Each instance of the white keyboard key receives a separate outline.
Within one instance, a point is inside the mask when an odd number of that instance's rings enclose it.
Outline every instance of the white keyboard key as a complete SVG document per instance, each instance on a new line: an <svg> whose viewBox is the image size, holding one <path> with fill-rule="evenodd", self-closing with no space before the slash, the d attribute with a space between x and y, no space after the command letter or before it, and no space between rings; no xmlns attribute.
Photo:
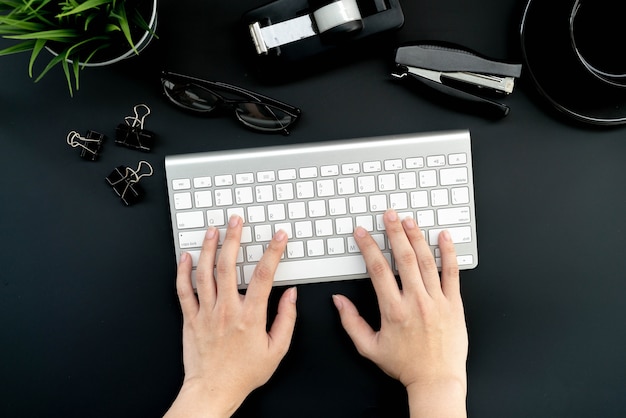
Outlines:
<svg viewBox="0 0 626 418"><path fill-rule="evenodd" d="M442 169L440 171L440 182L442 186L457 185L464 184L468 183L468 174L467 167L454 167L456 168Z"/></svg>
<svg viewBox="0 0 626 418"><path fill-rule="evenodd" d="M242 207L231 207L226 210L226 219L230 219L231 217L235 215L243 219L245 219L245 209Z"/></svg>
<svg viewBox="0 0 626 418"><path fill-rule="evenodd" d="M255 241L260 242L270 241L272 237L272 230L271 225L267 224L263 225L258 225L254 227L254 233Z"/></svg>
<svg viewBox="0 0 626 418"><path fill-rule="evenodd" d="M268 220L271 221L281 221L286 219L285 206L284 204L272 204L267 206L267 212Z"/></svg>
<svg viewBox="0 0 626 418"><path fill-rule="evenodd" d="M363 216L357 216L355 219L355 225L363 228L367 231L372 232L374 229L373 217L370 215L367 215Z"/></svg>
<svg viewBox="0 0 626 418"><path fill-rule="evenodd" d="M406 158L406 168L409 169L416 169L423 168L424 166L424 161L423 157L414 157L410 158Z"/></svg>
<svg viewBox="0 0 626 418"><path fill-rule="evenodd" d="M425 191L415 191L417 192L412 192L410 193L411 205L412 208L423 208L428 206L428 193Z"/></svg>
<svg viewBox="0 0 626 418"><path fill-rule="evenodd" d="M354 238L355 237L349 236L347 240L347 248L349 253L360 253L360 249Z"/></svg>
<svg viewBox="0 0 626 418"><path fill-rule="evenodd" d="M326 215L326 202L322 200L317 200L319 201L312 201L308 202L308 216L312 218L321 217L327 216Z"/></svg>
<svg viewBox="0 0 626 418"><path fill-rule="evenodd" d="M307 182L300 182L296 183L296 194L299 199L305 199L314 197L314 183L311 181Z"/></svg>
<svg viewBox="0 0 626 418"><path fill-rule="evenodd" d="M231 189L216 189L215 192L215 205L218 206L229 206L233 204L233 200L232 191Z"/></svg>
<svg viewBox="0 0 626 418"><path fill-rule="evenodd" d="M193 179L194 188L207 188L212 186L212 181L211 177L205 176L203 177L197 177Z"/></svg>
<svg viewBox="0 0 626 418"><path fill-rule="evenodd" d="M367 212L367 202L366 197L362 196L357 196L359 197L355 197L349 198L349 203L350 213L354 214Z"/></svg>
<svg viewBox="0 0 626 418"><path fill-rule="evenodd" d="M372 237L377 244L379 248L379 249L383 250L386 248L385 243L385 236L382 234L373 234Z"/></svg>
<svg viewBox="0 0 626 418"><path fill-rule="evenodd" d="M428 156L427 159L427 166L430 167L440 167L445 165L446 163L446 159L444 155L437 155L433 156Z"/></svg>
<svg viewBox="0 0 626 418"><path fill-rule="evenodd" d="M322 278L347 276L352 275L362 275L366 273L366 265L361 255L354 255L352 256L286 261L279 263L274 278L275 282L294 280L312 279L318 277ZM244 283L249 284L254 270L254 266L244 266Z"/></svg>
<svg viewBox="0 0 626 418"><path fill-rule="evenodd" d="M261 203L270 202L274 200L273 195L273 189L272 185L260 185L262 186L257 186L255 187L256 199L257 203Z"/></svg>
<svg viewBox="0 0 626 418"><path fill-rule="evenodd" d="M215 176L215 185L216 187L227 186L233 185L233 176L231 175L219 175Z"/></svg>
<svg viewBox="0 0 626 418"><path fill-rule="evenodd" d="M273 171L261 171L257 173L257 181L261 183L266 182L271 182L275 181L275 172Z"/></svg>
<svg viewBox="0 0 626 418"><path fill-rule="evenodd" d="M458 165L467 164L467 154L463 153L455 153L449 155L448 158L449 165Z"/></svg>
<svg viewBox="0 0 626 418"><path fill-rule="evenodd" d="M329 214L334 216L341 215L345 215L347 212L346 198L339 198L337 199L330 199L328 202Z"/></svg>
<svg viewBox="0 0 626 418"><path fill-rule="evenodd" d="M388 206L387 205L387 196L385 195L373 195L369 197L369 210L372 212L378 212L387 210Z"/></svg>
<svg viewBox="0 0 626 418"><path fill-rule="evenodd" d="M416 219L417 223L420 228L426 227L430 227L435 225L435 215L433 210L425 210L423 211L418 211L416 215Z"/></svg>
<svg viewBox="0 0 626 418"><path fill-rule="evenodd" d="M382 170L382 166L380 161L369 161L363 163L363 172L366 173L379 172Z"/></svg>
<svg viewBox="0 0 626 418"><path fill-rule="evenodd" d="M243 244L252 242L252 227L248 226L245 226L242 228L241 241L239 241Z"/></svg>
<svg viewBox="0 0 626 418"><path fill-rule="evenodd" d="M337 234L352 234L354 230L353 225L353 219L349 217L347 218L339 218L335 219L335 229Z"/></svg>
<svg viewBox="0 0 626 418"><path fill-rule="evenodd" d="M302 221L300 222L295 222L294 227L295 225L295 236L298 238L308 238L313 236L313 229L312 222L310 221Z"/></svg>
<svg viewBox="0 0 626 418"><path fill-rule="evenodd" d="M332 238L327 240L327 250L329 255L335 255L344 254L345 252L345 246L344 239L342 238Z"/></svg>
<svg viewBox="0 0 626 418"><path fill-rule="evenodd" d="M274 233L278 232L279 230L283 230L287 235L288 239L292 239L293 237L293 233L292 224L288 222L284 223L278 223L274 225Z"/></svg>
<svg viewBox="0 0 626 418"><path fill-rule="evenodd" d="M174 205L176 210L180 210L191 209L192 207L192 202L191 193L189 192L185 192L183 193L175 193L174 196Z"/></svg>
<svg viewBox="0 0 626 418"><path fill-rule="evenodd" d="M444 206L449 204L449 200L448 193L447 189L436 189L430 191L431 195L431 205L434 206Z"/></svg>
<svg viewBox="0 0 626 418"><path fill-rule="evenodd" d="M315 221L315 235L319 237L325 236L329 236L333 234L333 221L330 219L321 219L323 220L319 220Z"/></svg>
<svg viewBox="0 0 626 418"><path fill-rule="evenodd" d="M339 166L337 165L325 165L327 166L322 166L320 169L320 173L322 177L335 176L339 174Z"/></svg>
<svg viewBox="0 0 626 418"><path fill-rule="evenodd" d="M191 183L190 179L186 178L182 178L184 179L176 179L172 181L172 186L173 190L183 190L190 189L191 187Z"/></svg>
<svg viewBox="0 0 626 418"><path fill-rule="evenodd" d="M325 255L325 249L324 240L320 239L318 240L310 240L306 242L307 251L307 255L311 257L314 257L321 256Z"/></svg>
<svg viewBox="0 0 626 418"><path fill-rule="evenodd" d="M293 242L288 242L286 251L287 255L287 258L291 259L294 258L301 258L305 256L304 247L304 243L301 241L297 241Z"/></svg>
<svg viewBox="0 0 626 418"><path fill-rule="evenodd" d="M199 191L194 193L194 198L196 207L199 208L211 207L213 204L212 197L212 193L209 189L204 191Z"/></svg>
<svg viewBox="0 0 626 418"><path fill-rule="evenodd" d="M389 198L390 208L392 208L396 210L403 210L408 208L408 201L407 194L405 193L393 193L395 194L390 194Z"/></svg>
<svg viewBox="0 0 626 418"><path fill-rule="evenodd" d="M456 224L469 223L471 219L470 208L468 207L457 207L453 208L437 209L437 215L438 225L444 226Z"/></svg>
<svg viewBox="0 0 626 418"><path fill-rule="evenodd" d="M305 179L318 177L318 171L317 167L303 167L305 168L300 168L299 172L300 178Z"/></svg>
<svg viewBox="0 0 626 418"><path fill-rule="evenodd" d="M415 172L405 172L399 174L398 182L399 184L399 188L402 190L411 189L415 189L417 186L417 177Z"/></svg>
<svg viewBox="0 0 626 418"><path fill-rule="evenodd" d="M447 228L451 236L453 243L457 244L460 243L467 243L472 241L471 227L468 226L464 227ZM428 231L429 241L430 245L437 245L439 233L445 229L432 229Z"/></svg>
<svg viewBox="0 0 626 418"><path fill-rule="evenodd" d="M420 187L424 188L433 187L437 185L437 174L435 170L425 170L419 172L419 183Z"/></svg>
<svg viewBox="0 0 626 418"><path fill-rule="evenodd" d="M252 187L243 187L239 188L235 188L235 199L236 203L240 205L252 203L254 200L253 190Z"/></svg>
<svg viewBox="0 0 626 418"><path fill-rule="evenodd" d="M280 201L291 200L294 198L294 191L293 184L289 183L282 183L276 185L276 199Z"/></svg>
<svg viewBox="0 0 626 418"><path fill-rule="evenodd" d="M335 195L334 182L333 180L320 180L316 182L317 186L317 196L320 197L326 197L333 196Z"/></svg>
<svg viewBox="0 0 626 418"><path fill-rule="evenodd" d="M344 175L359 174L360 172L360 165L357 163L349 163L345 164L342 164L341 168L342 170L342 174Z"/></svg>
<svg viewBox="0 0 626 418"><path fill-rule="evenodd" d="M265 207L263 206L251 206L247 208L247 219L249 223L256 223L265 222L266 218L265 215Z"/></svg>
<svg viewBox="0 0 626 418"><path fill-rule="evenodd" d="M381 191L392 191L396 189L396 181L395 174L384 174L378 176L378 190Z"/></svg>
<svg viewBox="0 0 626 418"><path fill-rule="evenodd" d="M202 246L206 233L205 229L200 231L191 231L179 232L178 236L179 238L179 245L181 249L193 248Z"/></svg>
<svg viewBox="0 0 626 418"><path fill-rule="evenodd" d="M283 169L278 171L278 177L280 181L284 181L295 180L297 177L296 170L294 169Z"/></svg>
<svg viewBox="0 0 626 418"><path fill-rule="evenodd" d="M224 213L225 212L221 209L216 209L212 210L208 210L207 213L207 222L209 226L222 226L226 224Z"/></svg>
<svg viewBox="0 0 626 418"><path fill-rule="evenodd" d="M302 219L306 217L306 207L304 202L291 202L289 203L288 204L288 210L289 218L292 219Z"/></svg>
<svg viewBox="0 0 626 418"><path fill-rule="evenodd" d="M246 258L247 262L258 262L261 258L263 254L264 250L264 249L263 245L251 245L246 247ZM253 267L254 269L254 266L250 266ZM244 268L245 270L245 265Z"/></svg>
<svg viewBox="0 0 626 418"><path fill-rule="evenodd" d="M376 230L379 231L384 231L386 228L384 223L383 214L377 214L376 216L375 214L376 226Z"/></svg>
<svg viewBox="0 0 626 418"><path fill-rule="evenodd" d="M462 187L458 188L452 188L451 191L452 203L455 204L468 204L470 200L469 195L469 188L467 187Z"/></svg>
<svg viewBox="0 0 626 418"><path fill-rule="evenodd" d="M254 183L254 173L249 172L251 173L244 173L236 174L235 179L236 184L241 185L246 184L250 184Z"/></svg>
<svg viewBox="0 0 626 418"><path fill-rule="evenodd" d="M355 183L354 178L341 178L337 180L337 190L339 195L343 195L354 194L356 190L355 187Z"/></svg>
<svg viewBox="0 0 626 418"><path fill-rule="evenodd" d="M177 226L180 229L200 228L205 226L204 223L204 217L203 212L199 211L195 211L193 212L181 212L176 214Z"/></svg>
<svg viewBox="0 0 626 418"><path fill-rule="evenodd" d="M403 168L403 164L402 159L393 159L389 160L384 160L384 165L385 171L393 171L400 170Z"/></svg>
<svg viewBox="0 0 626 418"><path fill-rule="evenodd" d="M362 176L358 178L358 189L360 193L366 193L375 192L376 190L376 181L374 176Z"/></svg>
<svg viewBox="0 0 626 418"><path fill-rule="evenodd" d="M471 255L457 255L457 263L459 266L472 265L474 262L474 257Z"/></svg>

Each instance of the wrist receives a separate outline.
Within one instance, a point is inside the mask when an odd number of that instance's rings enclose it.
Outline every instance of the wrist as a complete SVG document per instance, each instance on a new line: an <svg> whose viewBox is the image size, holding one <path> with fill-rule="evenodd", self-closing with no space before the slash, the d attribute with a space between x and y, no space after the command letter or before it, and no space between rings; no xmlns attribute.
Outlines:
<svg viewBox="0 0 626 418"><path fill-rule="evenodd" d="M185 380L175 400L170 409L165 416L167 418L193 418L197 417L208 418L227 418L232 416L240 405L242 401L238 401L224 393L197 379Z"/></svg>
<svg viewBox="0 0 626 418"><path fill-rule="evenodd" d="M440 417L453 418L463 418L467 416L466 404L467 390L467 386L466 379L451 378L423 383L414 383L406 387L409 403L411 418L425 417L434 418Z"/></svg>

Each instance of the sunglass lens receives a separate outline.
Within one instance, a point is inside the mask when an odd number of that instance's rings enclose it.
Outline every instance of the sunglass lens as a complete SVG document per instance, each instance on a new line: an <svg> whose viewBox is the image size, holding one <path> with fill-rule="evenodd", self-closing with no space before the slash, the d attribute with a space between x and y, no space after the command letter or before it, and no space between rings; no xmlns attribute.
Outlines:
<svg viewBox="0 0 626 418"><path fill-rule="evenodd" d="M163 80L163 88L168 98L179 106L191 111L203 113L210 112L217 106L221 99L211 91L195 84L183 83L185 84L177 84L168 80Z"/></svg>
<svg viewBox="0 0 626 418"><path fill-rule="evenodd" d="M246 102L242 103L238 103L235 110L238 118L246 125L252 128L263 131L278 131L283 130L295 121L296 116L278 108L270 105L252 102Z"/></svg>

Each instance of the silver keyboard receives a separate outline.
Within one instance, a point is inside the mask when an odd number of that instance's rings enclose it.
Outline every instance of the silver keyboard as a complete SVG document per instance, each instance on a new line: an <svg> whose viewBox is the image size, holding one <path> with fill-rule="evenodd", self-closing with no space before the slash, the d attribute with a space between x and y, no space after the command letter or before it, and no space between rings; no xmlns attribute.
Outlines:
<svg viewBox="0 0 626 418"><path fill-rule="evenodd" d="M256 264L274 233L282 228L290 236L287 248L275 276L275 285L287 285L368 277L365 264L352 235L355 226L362 226L369 231L393 267L394 261L381 216L387 208L394 208L402 218L413 217L421 228L439 264L441 258L436 244L439 232L448 228L455 243L460 269L472 269L478 264L470 133L466 130L448 132L364 138L350 140L166 156L165 163L173 234L177 262L183 252L191 253L194 265L193 281L195 289L195 269L206 229L211 225L219 229L221 244L229 217L236 213L245 220L237 262L238 288L246 288Z"/></svg>

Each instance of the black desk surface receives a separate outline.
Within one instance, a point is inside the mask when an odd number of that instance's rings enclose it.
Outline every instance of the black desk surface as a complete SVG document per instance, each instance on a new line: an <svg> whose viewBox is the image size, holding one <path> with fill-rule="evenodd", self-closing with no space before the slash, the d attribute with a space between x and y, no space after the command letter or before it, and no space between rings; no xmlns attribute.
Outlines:
<svg viewBox="0 0 626 418"><path fill-rule="evenodd" d="M235 30L240 14L263 1L180 1L161 1L158 39L142 55L115 66L83 71L81 90L70 99L60 68L35 85L27 76L28 55L0 58L0 191L0 235L2 239L0 274L0 417L151 417L163 415L176 394L182 378L180 314L174 287L175 264L164 181L163 158L168 154L414 132L470 128L473 142L480 266L461 275L470 340L468 409L472 417L626 417L626 302L626 215L626 132L623 128L593 129L570 123L546 108L525 77L507 102L513 107L507 119L491 120L444 105L390 81L388 59L393 44L287 83L263 83L243 59ZM299 315L292 348L270 383L250 396L237 417L400 417L406 415L404 389L358 355L341 328L330 297L336 291L350 295L373 323L377 311L370 282L362 281L300 286ZM230 118L196 118L177 111L162 99L157 75L164 68L248 87L302 107L305 116L289 137L249 133ZM517 33L523 2L514 0L440 1L405 2L406 25L396 36L397 42L429 38L462 43L497 59L520 61ZM155 166L155 175L143 181L147 199L134 207L124 208L103 179L117 165L133 165L143 158ZM137 103L147 103L152 109L145 126L160 136L152 153L144 154L113 145L114 129ZM109 138L99 163L85 162L64 141L69 130L104 132Z"/></svg>

